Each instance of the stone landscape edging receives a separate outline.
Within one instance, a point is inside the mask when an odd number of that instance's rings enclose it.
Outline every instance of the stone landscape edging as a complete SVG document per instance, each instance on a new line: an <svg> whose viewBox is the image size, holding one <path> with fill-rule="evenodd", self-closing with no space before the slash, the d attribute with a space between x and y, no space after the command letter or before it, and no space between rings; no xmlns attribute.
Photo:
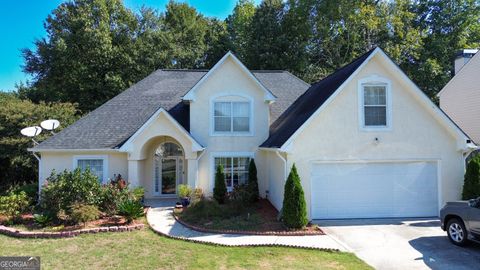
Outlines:
<svg viewBox="0 0 480 270"><path fill-rule="evenodd" d="M120 226L97 227L93 228L88 228L69 231L55 232L33 231L22 231L15 228L0 225L0 233L5 235L20 238L64 238L75 237L81 234L93 234L107 232L122 232L138 230L142 229L146 226L142 224L135 224Z"/></svg>
<svg viewBox="0 0 480 270"><path fill-rule="evenodd" d="M283 236L298 236L325 235L325 234L320 228L318 232L310 232L288 231L268 231L264 232L258 231L247 231L233 230L229 230L209 229L192 225L184 221L173 213L172 214L176 221L180 223L184 226L190 229L201 232L208 233L232 234L251 235L260 235Z"/></svg>
<svg viewBox="0 0 480 270"><path fill-rule="evenodd" d="M157 234L171 239L178 240L195 243L208 245L212 246L231 247L282 247L302 249L309 250L318 250L328 252L340 252L340 250L335 248L308 247L304 246L297 245L279 244L243 244L233 245L217 243L213 242L205 241L183 237L173 236L156 229L152 226L150 224L147 216L147 222L150 228L153 232ZM147 214L149 212L151 208L147 208ZM184 226L181 222L182 226ZM173 211L172 214L173 216Z"/></svg>

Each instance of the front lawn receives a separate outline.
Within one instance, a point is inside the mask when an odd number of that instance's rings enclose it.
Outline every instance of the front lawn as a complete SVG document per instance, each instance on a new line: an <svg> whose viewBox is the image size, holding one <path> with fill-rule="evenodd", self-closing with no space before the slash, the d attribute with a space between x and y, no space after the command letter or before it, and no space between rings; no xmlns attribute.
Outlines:
<svg viewBox="0 0 480 270"><path fill-rule="evenodd" d="M41 256L42 269L213 269L320 269L372 269L354 255L349 253L333 252L276 247L222 247L193 243L170 239L157 235L149 229L139 231L120 233L107 233L92 235L82 235L76 238L54 239L18 239L0 235L0 248L2 256Z"/></svg>

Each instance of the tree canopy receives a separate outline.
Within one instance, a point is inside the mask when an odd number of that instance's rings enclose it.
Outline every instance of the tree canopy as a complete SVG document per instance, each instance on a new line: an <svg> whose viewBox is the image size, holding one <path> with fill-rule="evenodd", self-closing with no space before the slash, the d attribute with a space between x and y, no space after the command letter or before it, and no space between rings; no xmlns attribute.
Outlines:
<svg viewBox="0 0 480 270"><path fill-rule="evenodd" d="M45 21L47 37L35 41L35 48L22 50L25 61L23 69L33 77L32 81L18 89L20 97L29 99L37 103L41 101L74 102L83 113L92 110L157 69L164 68L210 68L230 49L251 69L280 69L287 70L309 82L317 81L375 46L381 46L432 99L451 77L453 57L457 50L480 46L480 2L476 0L454 0L450 1L432 0L370 0L360 1L338 0L264 0L257 6L250 0L239 0L232 13L224 21L204 16L189 4L170 1L162 13L146 6L135 12L125 7L121 0L76 0L60 4Z"/></svg>
<svg viewBox="0 0 480 270"><path fill-rule="evenodd" d="M28 126L39 125L41 121L52 118L57 119L61 122L61 126L55 131L59 131L63 128L71 124L78 119L75 106L69 103L43 103L35 104L27 100L21 100L14 93L0 93L0 188L11 184L35 181L38 177L37 162L34 156L26 150L27 148L33 147L32 140L19 134L21 129ZM47 132L43 132L34 139L41 141L52 135Z"/></svg>

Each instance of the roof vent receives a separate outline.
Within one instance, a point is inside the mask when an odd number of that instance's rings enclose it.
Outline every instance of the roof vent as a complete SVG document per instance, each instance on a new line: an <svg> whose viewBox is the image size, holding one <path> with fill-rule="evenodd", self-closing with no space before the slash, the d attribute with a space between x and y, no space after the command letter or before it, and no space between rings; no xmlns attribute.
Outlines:
<svg viewBox="0 0 480 270"><path fill-rule="evenodd" d="M478 49L465 49L458 51L455 57L454 64L454 75L458 74L458 73L463 66L478 52Z"/></svg>

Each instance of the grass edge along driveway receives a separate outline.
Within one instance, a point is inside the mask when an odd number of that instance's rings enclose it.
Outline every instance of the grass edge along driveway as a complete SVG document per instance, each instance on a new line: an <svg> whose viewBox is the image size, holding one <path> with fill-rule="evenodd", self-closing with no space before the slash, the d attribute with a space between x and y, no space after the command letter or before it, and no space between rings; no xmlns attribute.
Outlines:
<svg viewBox="0 0 480 270"><path fill-rule="evenodd" d="M260 268L269 269L372 269L353 254L349 253L279 247L222 247L170 239L156 234L148 228L139 231L116 233L88 234L73 238L57 239L19 239L0 235L0 256L40 256L42 269L206 269L256 269Z"/></svg>

